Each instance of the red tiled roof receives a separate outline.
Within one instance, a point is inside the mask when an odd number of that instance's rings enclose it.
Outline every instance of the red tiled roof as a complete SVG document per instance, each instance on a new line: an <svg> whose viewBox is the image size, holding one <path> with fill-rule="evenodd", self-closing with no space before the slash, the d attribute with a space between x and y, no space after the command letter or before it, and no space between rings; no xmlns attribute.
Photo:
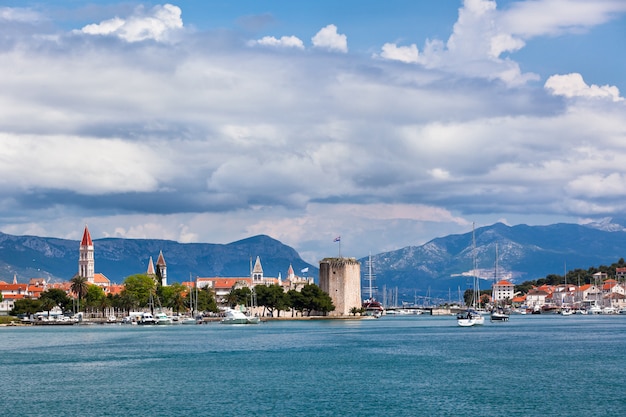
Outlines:
<svg viewBox="0 0 626 417"><path fill-rule="evenodd" d="M119 294L123 291L124 287L124 285L118 284L111 284L113 285L109 285L107 289L108 293L110 293L114 295Z"/></svg>
<svg viewBox="0 0 626 417"><path fill-rule="evenodd" d="M247 277L235 278L214 278L198 278L198 281L203 282L213 282L213 287L216 289L229 289L239 282L244 282L248 285L252 284L251 283L251 278Z"/></svg>
<svg viewBox="0 0 626 417"><path fill-rule="evenodd" d="M513 286L515 285L505 280L502 280L498 282L495 284L498 286Z"/></svg>
<svg viewBox="0 0 626 417"><path fill-rule="evenodd" d="M100 273L95 273L94 276L94 283L103 283L110 284L110 280L104 275Z"/></svg>
<svg viewBox="0 0 626 417"><path fill-rule="evenodd" d="M156 264L158 266L166 266L162 252L163 251L160 251Z"/></svg>
<svg viewBox="0 0 626 417"><path fill-rule="evenodd" d="M27 284L10 284L4 283L6 284L0 284L0 291L25 291L29 288Z"/></svg>
<svg viewBox="0 0 626 417"><path fill-rule="evenodd" d="M84 231L83 238L82 236L81 246L93 246L93 243L87 226L86 224Z"/></svg>
<svg viewBox="0 0 626 417"><path fill-rule="evenodd" d="M3 294L3 299L6 300L14 300L27 298L25 294Z"/></svg>

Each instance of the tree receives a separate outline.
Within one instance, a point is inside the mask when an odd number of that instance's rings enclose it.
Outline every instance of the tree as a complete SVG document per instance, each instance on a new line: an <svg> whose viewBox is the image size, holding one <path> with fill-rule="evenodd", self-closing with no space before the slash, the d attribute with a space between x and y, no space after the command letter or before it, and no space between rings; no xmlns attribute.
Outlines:
<svg viewBox="0 0 626 417"><path fill-rule="evenodd" d="M278 310L278 317L280 317L280 311L285 310L289 308L289 299L281 286L276 284L269 285L271 286L259 285L255 286L255 291L257 295L257 299L258 305L263 306L268 310L269 314L273 317L274 310Z"/></svg>
<svg viewBox="0 0 626 417"><path fill-rule="evenodd" d="M219 310L213 291L208 287L204 287L198 291L197 296L197 307L196 307L198 311L207 311L217 313Z"/></svg>
<svg viewBox="0 0 626 417"><path fill-rule="evenodd" d="M101 307L103 303L106 299L106 295L103 289L96 285L91 284L88 287L87 293L85 297L85 307L89 307L92 311L97 311Z"/></svg>
<svg viewBox="0 0 626 417"><path fill-rule="evenodd" d="M50 310L51 310L58 305L56 303L53 299L49 298L43 298L45 299L40 299L40 305L42 310L47 311L47 316L50 317Z"/></svg>
<svg viewBox="0 0 626 417"><path fill-rule="evenodd" d="M62 311L66 311L70 310L71 305L72 301L70 297L61 289L54 288L42 292L39 299L42 301L42 309L43 307L44 300L51 300L52 303L54 303L50 309L54 308L54 306L60 307Z"/></svg>
<svg viewBox="0 0 626 417"><path fill-rule="evenodd" d="M299 312L302 317L305 306L305 302L304 298L300 292L292 289L287 292L287 295L289 299L289 303L292 309L292 317L294 316L293 312Z"/></svg>
<svg viewBox="0 0 626 417"><path fill-rule="evenodd" d="M227 302L230 307L234 307L237 305L241 305L250 306L252 303L252 290L247 286L245 287L237 288L233 287L230 292L227 296Z"/></svg>
<svg viewBox="0 0 626 417"><path fill-rule="evenodd" d="M122 293L132 298L134 306L142 308L148 306L152 296L154 296L156 287L154 280L150 277L144 274L138 274L127 277L124 281L125 288Z"/></svg>
<svg viewBox="0 0 626 417"><path fill-rule="evenodd" d="M308 284L303 287L301 291L304 301L304 310L306 310L309 317L312 311L316 311L325 314L336 309L329 295L325 292L321 290L321 288L314 284Z"/></svg>
<svg viewBox="0 0 626 417"><path fill-rule="evenodd" d="M15 300L13 309L12 309L10 314L14 316L24 314L29 316L35 313L41 309L41 302L37 299L32 299L26 298L24 299Z"/></svg>
<svg viewBox="0 0 626 417"><path fill-rule="evenodd" d="M73 293L77 295L78 301L78 311L80 311L80 300L86 296L88 289L89 283L87 278L77 275L70 280L71 284L70 288Z"/></svg>
<svg viewBox="0 0 626 417"><path fill-rule="evenodd" d="M179 283L174 283L168 286L157 285L157 295L161 302L163 306L169 308L173 311L177 313L186 308L187 304L186 301L186 297L185 293L188 293L188 288L183 285Z"/></svg>

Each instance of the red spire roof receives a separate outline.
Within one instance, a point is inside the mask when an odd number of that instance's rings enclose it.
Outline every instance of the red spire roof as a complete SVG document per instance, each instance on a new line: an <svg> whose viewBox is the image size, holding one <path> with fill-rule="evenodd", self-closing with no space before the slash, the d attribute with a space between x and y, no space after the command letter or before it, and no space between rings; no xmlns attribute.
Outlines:
<svg viewBox="0 0 626 417"><path fill-rule="evenodd" d="M87 226L86 224L84 231L83 238L82 236L81 246L93 246L93 243Z"/></svg>
<svg viewBox="0 0 626 417"><path fill-rule="evenodd" d="M150 256L149 262L148 264L147 275L155 275L155 271L152 257Z"/></svg>
<svg viewBox="0 0 626 417"><path fill-rule="evenodd" d="M156 264L158 266L166 266L166 263L163 256L162 251L160 251Z"/></svg>

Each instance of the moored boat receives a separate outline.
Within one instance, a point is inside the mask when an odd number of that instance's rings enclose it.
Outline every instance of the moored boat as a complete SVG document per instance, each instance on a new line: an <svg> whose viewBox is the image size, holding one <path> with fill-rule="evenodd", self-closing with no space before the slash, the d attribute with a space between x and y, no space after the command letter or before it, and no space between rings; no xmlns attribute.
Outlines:
<svg viewBox="0 0 626 417"><path fill-rule="evenodd" d="M160 312L156 314L155 319L156 324L161 325L168 325L172 324L172 319L162 312Z"/></svg>
<svg viewBox="0 0 626 417"><path fill-rule="evenodd" d="M462 327L469 327L477 325L484 325L484 317L478 312L472 309L468 309L468 310L457 315L457 324Z"/></svg>
<svg viewBox="0 0 626 417"><path fill-rule="evenodd" d="M138 318L137 323L137 324L142 325L152 325L156 324L156 320L155 319L151 313L142 313L140 317Z"/></svg>
<svg viewBox="0 0 626 417"><path fill-rule="evenodd" d="M491 321L508 321L509 319L509 315L502 310L497 309L499 310L496 310L492 311L490 317Z"/></svg>
<svg viewBox="0 0 626 417"><path fill-rule="evenodd" d="M247 316L243 312L233 309L229 308L224 311L225 315L221 322L221 323L226 324L256 324L260 322L259 317Z"/></svg>

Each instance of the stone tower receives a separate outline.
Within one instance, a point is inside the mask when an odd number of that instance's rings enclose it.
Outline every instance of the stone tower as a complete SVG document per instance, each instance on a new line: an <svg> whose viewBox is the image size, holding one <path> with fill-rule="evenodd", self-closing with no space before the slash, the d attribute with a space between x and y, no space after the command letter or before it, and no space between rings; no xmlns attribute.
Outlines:
<svg viewBox="0 0 626 417"><path fill-rule="evenodd" d="M167 268L166 263L163 256L162 251L160 251L156 264L156 275L160 278L162 287L163 286L167 286Z"/></svg>
<svg viewBox="0 0 626 417"><path fill-rule="evenodd" d="M329 294L335 306L335 310L328 315L334 316L349 315L352 307L361 308L362 304L361 295L360 264L355 258L324 258L320 263L319 278L320 288Z"/></svg>
<svg viewBox="0 0 626 417"><path fill-rule="evenodd" d="M94 284L94 279L95 264L94 255L94 247L87 225L85 228L79 250L78 275L87 279L88 282Z"/></svg>
<svg viewBox="0 0 626 417"><path fill-rule="evenodd" d="M251 276L253 284L254 285L263 283L263 269L261 265L260 257L258 255L255 262L254 267L251 272Z"/></svg>

